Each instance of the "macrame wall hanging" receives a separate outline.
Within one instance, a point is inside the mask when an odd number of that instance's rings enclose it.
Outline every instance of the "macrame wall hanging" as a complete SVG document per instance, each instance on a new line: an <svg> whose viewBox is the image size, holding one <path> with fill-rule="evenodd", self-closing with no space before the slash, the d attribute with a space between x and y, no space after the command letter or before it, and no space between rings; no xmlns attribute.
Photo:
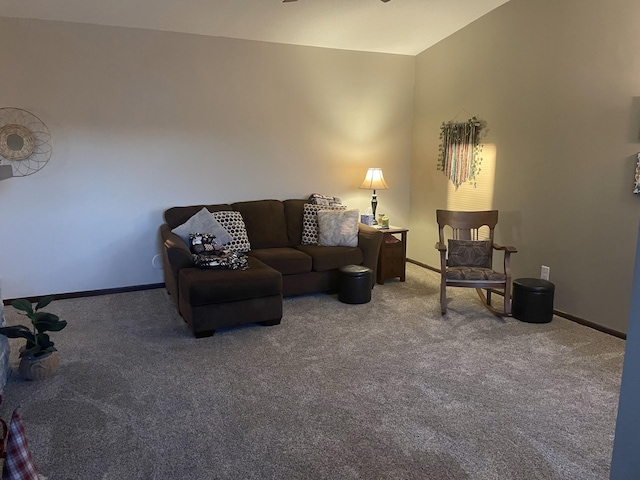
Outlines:
<svg viewBox="0 0 640 480"><path fill-rule="evenodd" d="M476 186L476 177L480 172L482 146L480 142L480 134L487 123L474 116L465 122L458 122L454 120L441 124L440 143L437 169L443 172L451 181L457 190L460 185L469 182Z"/></svg>

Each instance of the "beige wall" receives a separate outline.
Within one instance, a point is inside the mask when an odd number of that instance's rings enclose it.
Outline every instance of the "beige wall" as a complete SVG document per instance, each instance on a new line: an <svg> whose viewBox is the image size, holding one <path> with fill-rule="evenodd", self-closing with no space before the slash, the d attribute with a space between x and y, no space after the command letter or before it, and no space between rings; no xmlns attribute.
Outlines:
<svg viewBox="0 0 640 480"><path fill-rule="evenodd" d="M408 224L414 57L302 47L134 29L0 18L0 106L22 107L38 116L49 126L53 141L53 154L48 166L34 175L0 182L0 274L5 298L121 287L162 282L161 272L151 264L158 251L157 234L163 210L171 206L271 198L304 198L314 192L341 196L350 208L367 209L372 192L358 189L368 167L381 166L392 189L379 193L380 206L399 224Z"/></svg>
<svg viewBox="0 0 640 480"><path fill-rule="evenodd" d="M640 202L640 197L632 194L636 152L640 150L640 58L638 54L640 5L636 0L621 0L584 2L577 0L513 0L417 56L413 153L411 173L411 236L408 256L431 265L438 263L433 244L437 236L434 211L461 202L484 209L487 205L472 188L451 192L446 179L436 168L440 123L451 119L464 109L457 119L466 120L470 111L488 122L488 133L484 140L490 151L483 161L495 164L495 179L483 170L477 185L494 184L487 201L501 212L497 241L516 245L520 252L512 258L515 277L538 276L542 263L551 267L551 280L556 284L556 308L619 331L625 331L628 317Z"/></svg>

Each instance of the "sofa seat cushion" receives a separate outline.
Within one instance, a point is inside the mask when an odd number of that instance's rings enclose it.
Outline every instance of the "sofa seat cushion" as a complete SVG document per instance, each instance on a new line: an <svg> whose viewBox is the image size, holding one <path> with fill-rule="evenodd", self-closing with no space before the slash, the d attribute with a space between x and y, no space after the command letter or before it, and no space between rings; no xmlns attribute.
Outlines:
<svg viewBox="0 0 640 480"><path fill-rule="evenodd" d="M363 255L361 249L357 247L329 246L307 245L300 245L295 248L301 251L312 257L314 271L319 272L336 269L342 266L351 264L360 265L363 261Z"/></svg>
<svg viewBox="0 0 640 480"><path fill-rule="evenodd" d="M190 305L197 306L278 295L282 293L282 277L280 273L255 258L248 257L249 268L245 270L216 270L193 268L184 268L180 270L178 282L179 286L180 297L186 299Z"/></svg>
<svg viewBox="0 0 640 480"><path fill-rule="evenodd" d="M250 252L249 255L254 257L285 275L304 273L312 271L312 257L301 251L293 248L285 247L280 248L269 248L257 249Z"/></svg>

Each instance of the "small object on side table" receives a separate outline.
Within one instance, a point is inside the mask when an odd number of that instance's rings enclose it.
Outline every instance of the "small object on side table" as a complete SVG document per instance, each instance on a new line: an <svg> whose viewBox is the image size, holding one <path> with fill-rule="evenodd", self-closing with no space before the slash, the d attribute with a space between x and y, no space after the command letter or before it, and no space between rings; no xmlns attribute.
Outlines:
<svg viewBox="0 0 640 480"><path fill-rule="evenodd" d="M373 226L374 224L374 215L365 213L366 214L361 214L361 223L365 224L366 225Z"/></svg>
<svg viewBox="0 0 640 480"><path fill-rule="evenodd" d="M380 248L380 252L378 260L377 279L377 284L384 284L385 280L398 277L402 283L406 280L406 259L407 229L400 227L390 226L387 228L379 228L384 234L383 240Z"/></svg>
<svg viewBox="0 0 640 480"><path fill-rule="evenodd" d="M545 280L534 278L520 278L513 281L513 290L512 311L513 317L521 321L529 323L547 323L552 321L555 284Z"/></svg>

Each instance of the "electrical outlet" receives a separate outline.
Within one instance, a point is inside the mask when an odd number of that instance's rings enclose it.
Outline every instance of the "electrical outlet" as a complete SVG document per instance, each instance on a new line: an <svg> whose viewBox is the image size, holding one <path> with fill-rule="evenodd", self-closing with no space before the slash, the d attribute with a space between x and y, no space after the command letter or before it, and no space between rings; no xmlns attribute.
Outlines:
<svg viewBox="0 0 640 480"><path fill-rule="evenodd" d="M540 278L544 280L549 280L550 272L550 267L543 265L541 267L541 271Z"/></svg>

